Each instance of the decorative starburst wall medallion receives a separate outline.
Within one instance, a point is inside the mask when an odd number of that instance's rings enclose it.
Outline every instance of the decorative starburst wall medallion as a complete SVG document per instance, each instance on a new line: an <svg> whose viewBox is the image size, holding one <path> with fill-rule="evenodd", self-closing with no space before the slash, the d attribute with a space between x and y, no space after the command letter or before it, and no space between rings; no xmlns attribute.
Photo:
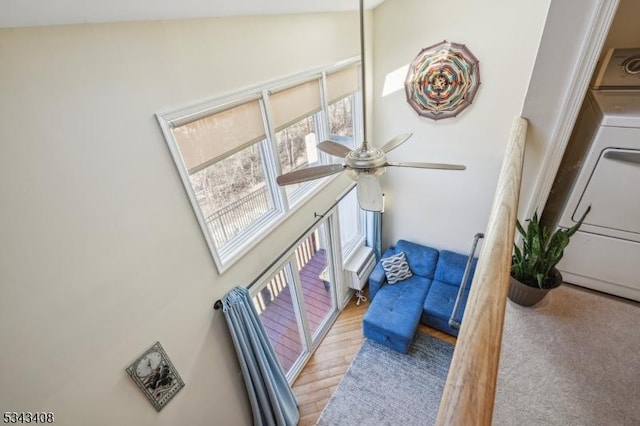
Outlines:
<svg viewBox="0 0 640 426"><path fill-rule="evenodd" d="M432 46L422 49L410 65L405 82L405 89L407 101L419 115L436 120L454 117L471 104L476 94L480 84L479 60L462 44L445 41Z"/></svg>

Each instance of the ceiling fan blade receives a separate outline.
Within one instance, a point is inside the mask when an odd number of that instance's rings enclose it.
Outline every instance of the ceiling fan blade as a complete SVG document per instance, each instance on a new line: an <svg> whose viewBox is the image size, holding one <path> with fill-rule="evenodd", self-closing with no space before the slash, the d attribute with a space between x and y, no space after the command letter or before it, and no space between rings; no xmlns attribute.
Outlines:
<svg viewBox="0 0 640 426"><path fill-rule="evenodd" d="M357 186L357 196L360 207L364 210L373 211L382 211L383 207L383 194L379 179L374 174L366 173L361 173L358 175Z"/></svg>
<svg viewBox="0 0 640 426"><path fill-rule="evenodd" d="M345 167L341 164L336 164L332 165L325 165L306 168L286 173L277 177L276 182L281 186L303 182L327 176L343 171Z"/></svg>
<svg viewBox="0 0 640 426"><path fill-rule="evenodd" d="M398 147L399 146L412 136L412 133L404 133L406 134L401 134L395 137L381 147L381 150L385 153L386 153Z"/></svg>
<svg viewBox="0 0 640 426"><path fill-rule="evenodd" d="M385 166L400 167L418 168L433 169L456 170L465 170L467 166L461 165L452 164L434 163L412 162L387 162Z"/></svg>
<svg viewBox="0 0 640 426"><path fill-rule="evenodd" d="M337 157L344 158L348 155L351 149L341 144L331 141L327 140L322 142L318 144L318 149L324 152Z"/></svg>

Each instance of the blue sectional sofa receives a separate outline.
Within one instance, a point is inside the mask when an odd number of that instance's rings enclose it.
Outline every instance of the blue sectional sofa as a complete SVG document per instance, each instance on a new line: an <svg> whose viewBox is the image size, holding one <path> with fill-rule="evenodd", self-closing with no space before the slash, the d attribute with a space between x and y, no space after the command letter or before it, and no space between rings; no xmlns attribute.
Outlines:
<svg viewBox="0 0 640 426"><path fill-rule="evenodd" d="M363 332L366 337L400 352L406 353L411 343L420 322L457 337L458 330L448 324L463 276L468 256L446 250L439 251L433 248L400 239L396 245L385 251L383 258L403 251L414 276L394 284L388 284L384 269L379 261L369 278L370 305L363 319ZM461 321L468 294L469 285L461 301L458 320ZM469 281L470 283L478 259L473 259L471 267Z"/></svg>

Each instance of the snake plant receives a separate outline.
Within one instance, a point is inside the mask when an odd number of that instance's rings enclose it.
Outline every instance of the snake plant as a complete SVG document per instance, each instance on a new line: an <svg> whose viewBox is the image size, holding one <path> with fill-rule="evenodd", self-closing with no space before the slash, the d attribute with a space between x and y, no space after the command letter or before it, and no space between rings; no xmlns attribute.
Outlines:
<svg viewBox="0 0 640 426"><path fill-rule="evenodd" d="M528 221L526 230L518 220L516 224L517 230L522 236L522 250L514 243L514 253L512 257L511 276L522 283L532 287L537 287L543 289L553 287L553 281L552 270L562 258L564 250L569 243L570 237L579 229L590 210L590 205L577 223L569 229L559 229L552 233L545 227L540 225L537 212Z"/></svg>

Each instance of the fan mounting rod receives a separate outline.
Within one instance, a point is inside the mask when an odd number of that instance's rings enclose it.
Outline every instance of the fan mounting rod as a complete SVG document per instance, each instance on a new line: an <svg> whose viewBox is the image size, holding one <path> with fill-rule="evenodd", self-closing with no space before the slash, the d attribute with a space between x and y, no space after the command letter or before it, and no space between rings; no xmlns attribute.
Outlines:
<svg viewBox="0 0 640 426"><path fill-rule="evenodd" d="M367 116L366 87L365 82L366 78L365 65L365 44L364 37L365 39L364 26L364 0L360 0L359 3L360 25L360 45L361 67L361 97L362 103L363 125L363 140L362 145L364 150L368 150L369 146L367 136Z"/></svg>

